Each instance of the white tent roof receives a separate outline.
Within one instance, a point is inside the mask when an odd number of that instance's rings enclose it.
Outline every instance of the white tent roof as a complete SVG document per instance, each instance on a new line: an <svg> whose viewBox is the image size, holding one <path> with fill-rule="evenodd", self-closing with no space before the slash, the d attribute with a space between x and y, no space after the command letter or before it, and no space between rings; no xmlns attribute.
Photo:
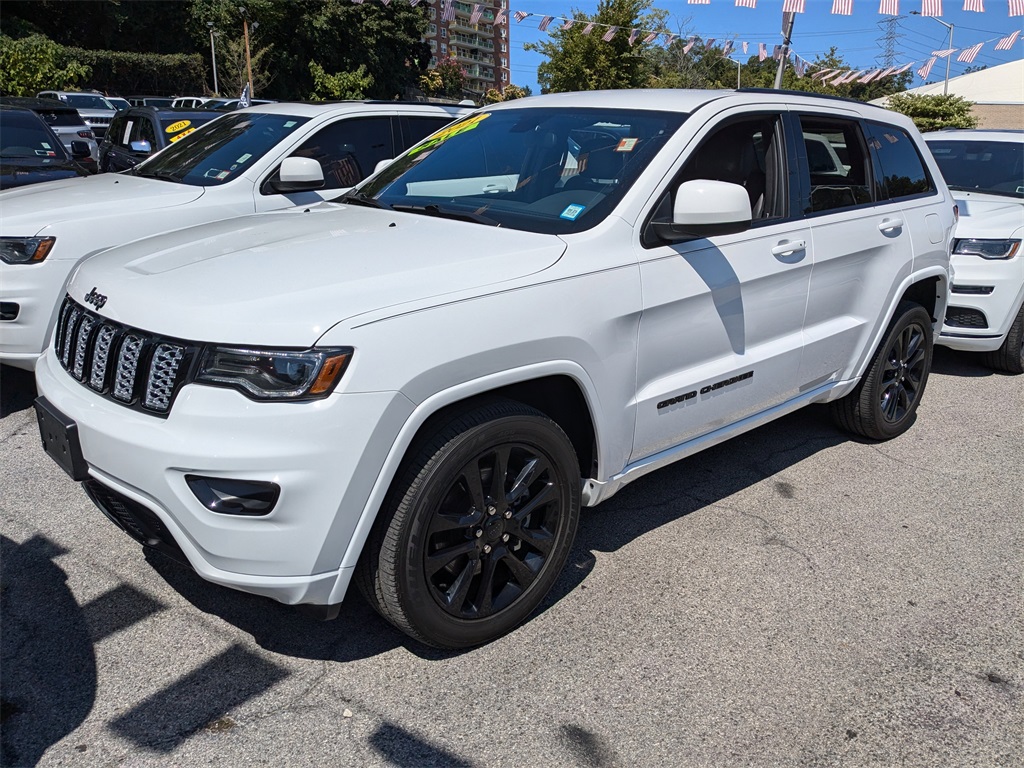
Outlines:
<svg viewBox="0 0 1024 768"><path fill-rule="evenodd" d="M978 104L1024 104L1024 59L1010 62L951 78L948 83L948 93L963 97ZM907 90L906 93L925 95L942 95L944 91L944 81L945 61L937 60L932 70L931 77L939 77L938 81ZM885 97L871 102L884 104Z"/></svg>

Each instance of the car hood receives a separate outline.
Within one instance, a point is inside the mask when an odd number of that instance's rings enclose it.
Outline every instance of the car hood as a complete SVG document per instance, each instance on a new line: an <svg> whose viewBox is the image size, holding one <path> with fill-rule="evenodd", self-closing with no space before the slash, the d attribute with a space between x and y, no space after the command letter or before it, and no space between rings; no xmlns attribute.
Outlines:
<svg viewBox="0 0 1024 768"><path fill-rule="evenodd" d="M92 290L106 297L100 315L155 333L194 341L275 346L312 346L332 325L358 315L388 308L419 307L533 274L558 261L566 245L557 237L412 214L325 203L311 208L295 208L216 222L140 240L104 252L83 262L69 284L69 294L80 303Z"/></svg>
<svg viewBox="0 0 1024 768"><path fill-rule="evenodd" d="M956 238L983 238L1002 239L1020 235L1019 231L1024 225L1024 200L995 195L976 193L957 190L953 194L959 208L960 217L956 229Z"/></svg>
<svg viewBox="0 0 1024 768"><path fill-rule="evenodd" d="M46 164L37 163L21 164L14 162L0 162L0 190L63 179L83 177L89 174L77 164L70 162L58 162Z"/></svg>
<svg viewBox="0 0 1024 768"><path fill-rule="evenodd" d="M124 174L105 173L86 177L59 181L12 190L0 195L0 224L4 235L33 236L46 226L73 219L95 219L181 205L192 202L203 195L205 188Z"/></svg>

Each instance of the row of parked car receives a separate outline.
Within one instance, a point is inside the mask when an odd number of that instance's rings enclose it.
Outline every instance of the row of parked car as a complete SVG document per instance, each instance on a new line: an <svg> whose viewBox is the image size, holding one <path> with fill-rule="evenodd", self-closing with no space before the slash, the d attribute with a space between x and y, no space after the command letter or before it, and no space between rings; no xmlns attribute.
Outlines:
<svg viewBox="0 0 1024 768"><path fill-rule="evenodd" d="M841 427L874 440L893 438L912 426L927 381L934 342L984 352L994 367L1016 374L1024 368L1024 135L1009 132L949 131L922 137L906 117L859 102L783 92L643 90L549 95L480 109L387 102L263 105L227 113L185 134L127 172L52 182L0 193L0 361L36 370L40 430L45 451L130 535L221 584L335 615L352 580L387 621L426 643L447 647L477 645L512 629L536 608L560 574L583 506L593 506L639 476L810 403L828 404Z"/></svg>
<svg viewBox="0 0 1024 768"><path fill-rule="evenodd" d="M42 91L36 98L16 97L0 97L0 105L7 107L0 115L0 134L12 129L15 122L19 130L2 141L5 152L4 172L0 177L0 189L87 173L125 170L222 113L238 108L240 100L199 97L170 98L141 96L124 99L86 92ZM177 130L166 130L175 125Z"/></svg>

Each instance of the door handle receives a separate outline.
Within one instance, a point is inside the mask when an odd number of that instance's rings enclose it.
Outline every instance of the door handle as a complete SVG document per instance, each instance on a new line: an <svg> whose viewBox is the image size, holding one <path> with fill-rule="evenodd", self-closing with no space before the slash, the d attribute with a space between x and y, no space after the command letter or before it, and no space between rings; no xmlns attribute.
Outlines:
<svg viewBox="0 0 1024 768"><path fill-rule="evenodd" d="M904 227L904 223L903 218L887 218L877 225L880 232L886 232L897 229L900 229Z"/></svg>
<svg viewBox="0 0 1024 768"><path fill-rule="evenodd" d="M803 240L797 240L782 242L771 249L771 253L776 256L782 256L806 250L806 242Z"/></svg>

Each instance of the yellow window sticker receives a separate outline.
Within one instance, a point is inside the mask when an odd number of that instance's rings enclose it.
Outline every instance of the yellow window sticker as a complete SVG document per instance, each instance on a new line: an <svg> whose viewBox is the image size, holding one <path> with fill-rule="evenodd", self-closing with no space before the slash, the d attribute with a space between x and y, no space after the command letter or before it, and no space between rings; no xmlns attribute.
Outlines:
<svg viewBox="0 0 1024 768"><path fill-rule="evenodd" d="M614 151L621 152L632 152L639 140L638 138L622 138Z"/></svg>
<svg viewBox="0 0 1024 768"><path fill-rule="evenodd" d="M194 126L193 128L189 128L174 136L169 139L170 143L173 143L179 140L185 136L195 131L196 129Z"/></svg>
<svg viewBox="0 0 1024 768"><path fill-rule="evenodd" d="M432 136L420 145L410 150L409 154L413 155L428 149L432 149L451 138L474 129L485 119L489 117L490 113L477 114L445 128Z"/></svg>
<svg viewBox="0 0 1024 768"><path fill-rule="evenodd" d="M165 129L165 132L169 134L178 132L183 130L192 124L190 120L182 120L172 124Z"/></svg>

